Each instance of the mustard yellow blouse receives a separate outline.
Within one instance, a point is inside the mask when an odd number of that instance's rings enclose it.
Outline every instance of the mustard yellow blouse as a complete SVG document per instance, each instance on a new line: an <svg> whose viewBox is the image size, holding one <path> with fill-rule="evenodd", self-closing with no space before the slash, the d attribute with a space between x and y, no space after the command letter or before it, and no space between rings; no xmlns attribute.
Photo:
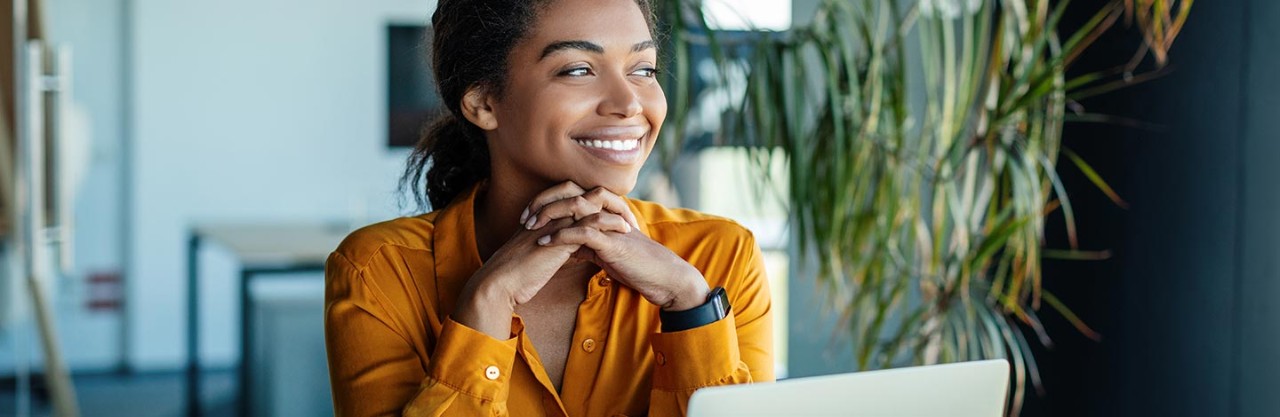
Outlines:
<svg viewBox="0 0 1280 417"><path fill-rule="evenodd" d="M774 380L771 299L760 250L751 233L733 221L688 210L669 209L655 203L627 199L643 233L661 243L701 271L711 287L724 286L732 305L731 315L715 323L680 332L660 333L659 308L601 272L589 280L586 299L580 304L560 394L555 391L518 315L513 315L511 339L499 340L452 321L449 316L465 283L481 265L474 236L473 206L475 189L441 211L369 225L351 234L329 257L326 268L325 330L335 411L338 416L679 416L684 415L690 395L700 387Z"/></svg>

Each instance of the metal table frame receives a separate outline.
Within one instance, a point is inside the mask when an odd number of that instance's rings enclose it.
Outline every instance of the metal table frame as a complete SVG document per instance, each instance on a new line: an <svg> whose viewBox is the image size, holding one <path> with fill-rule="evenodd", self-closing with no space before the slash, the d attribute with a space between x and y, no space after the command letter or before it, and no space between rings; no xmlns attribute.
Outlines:
<svg viewBox="0 0 1280 417"><path fill-rule="evenodd" d="M238 371L238 415L251 416L250 370L253 342L251 325L254 312L250 294L251 282L256 278L264 276L324 271L324 263L327 253L318 252L286 260L258 261L247 260L237 252L241 262L238 286L241 317L240 332L241 338ZM187 416L198 416L202 415L200 353L200 303L199 256L201 248L210 237L198 227L194 227L189 230L187 249L187 319L186 342L187 351L186 386ZM328 237L339 237L345 235L347 229L338 229L343 231ZM329 248L337 248L336 242Z"/></svg>

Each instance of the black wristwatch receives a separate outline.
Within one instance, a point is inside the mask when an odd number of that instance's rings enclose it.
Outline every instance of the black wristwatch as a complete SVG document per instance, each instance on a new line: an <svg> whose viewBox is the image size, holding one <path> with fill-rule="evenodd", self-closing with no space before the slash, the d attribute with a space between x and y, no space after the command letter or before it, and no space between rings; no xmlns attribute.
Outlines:
<svg viewBox="0 0 1280 417"><path fill-rule="evenodd" d="M712 290L704 304L688 310L672 312L666 311L660 311L661 332L676 332L690 329L713 323L727 316L731 308L727 295L723 287L717 287Z"/></svg>

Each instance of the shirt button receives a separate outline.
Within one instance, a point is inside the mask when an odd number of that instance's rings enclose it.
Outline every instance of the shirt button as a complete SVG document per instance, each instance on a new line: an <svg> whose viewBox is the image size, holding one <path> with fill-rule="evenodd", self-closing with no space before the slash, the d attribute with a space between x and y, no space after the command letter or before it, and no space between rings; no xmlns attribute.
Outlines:
<svg viewBox="0 0 1280 417"><path fill-rule="evenodd" d="M596 347L596 341L589 338L583 341L582 346L583 350L589 353L593 352Z"/></svg>
<svg viewBox="0 0 1280 417"><path fill-rule="evenodd" d="M490 380L494 380L498 379L500 375L500 371L498 367L494 366L488 366L485 370L485 377Z"/></svg>
<svg viewBox="0 0 1280 417"><path fill-rule="evenodd" d="M657 352L659 353L656 353L656 362L660 365L665 365L666 362L665 357L661 352Z"/></svg>
<svg viewBox="0 0 1280 417"><path fill-rule="evenodd" d="M599 280L599 285L602 286L606 287L612 284L612 279L607 276Z"/></svg>

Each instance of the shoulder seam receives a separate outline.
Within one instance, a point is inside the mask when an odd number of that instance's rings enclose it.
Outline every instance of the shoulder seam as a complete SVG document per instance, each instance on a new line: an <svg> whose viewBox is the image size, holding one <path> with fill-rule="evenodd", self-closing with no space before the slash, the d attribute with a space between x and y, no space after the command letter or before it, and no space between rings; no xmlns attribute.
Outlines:
<svg viewBox="0 0 1280 417"><path fill-rule="evenodd" d="M376 248L370 251L368 255L362 261L358 263L352 260L340 251L333 252L338 255L351 264L352 267L359 272L363 272L368 266L372 258L383 250L388 247L395 247L409 250L424 251L431 253L435 253L433 249L424 247L420 248L388 242L383 242Z"/></svg>
<svg viewBox="0 0 1280 417"><path fill-rule="evenodd" d="M387 314L394 314L391 310L386 308L379 297L382 296L382 290L374 284L369 282L366 278L365 269L358 266L343 254L335 250L334 255L350 265L355 273L360 286L366 287L377 293L370 301L377 305ZM384 326L408 345L413 345L409 338L397 331L393 325L377 314L363 307L357 305L355 307L363 311L375 320ZM328 307L326 304L326 316Z"/></svg>

